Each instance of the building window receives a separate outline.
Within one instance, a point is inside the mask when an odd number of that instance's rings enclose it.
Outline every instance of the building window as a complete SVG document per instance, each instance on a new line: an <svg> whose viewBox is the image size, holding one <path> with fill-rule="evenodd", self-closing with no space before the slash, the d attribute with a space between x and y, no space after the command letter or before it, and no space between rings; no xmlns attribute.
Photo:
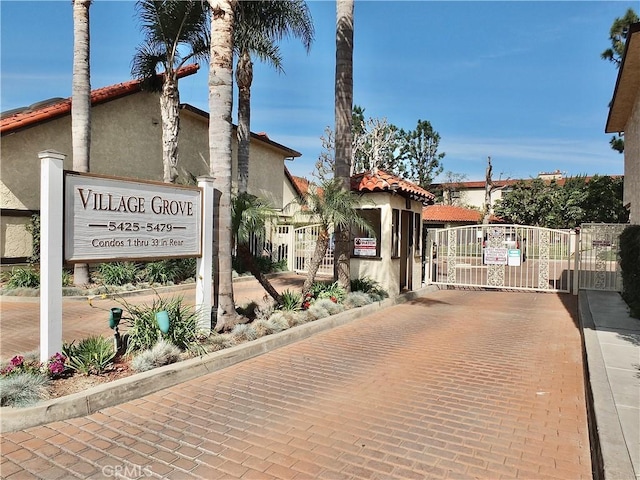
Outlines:
<svg viewBox="0 0 640 480"><path fill-rule="evenodd" d="M358 209L358 215L366 221L367 221L373 230L373 234L364 230L356 228L352 231L352 239L359 238L376 238L376 243L375 256L380 258L381 246L381 210L378 208L374 208L370 209ZM352 254L355 254L355 243L352 241ZM356 255L360 257L365 255Z"/></svg>
<svg viewBox="0 0 640 480"><path fill-rule="evenodd" d="M392 246L391 253L392 257L400 257L400 209L393 209L392 212L391 246Z"/></svg>

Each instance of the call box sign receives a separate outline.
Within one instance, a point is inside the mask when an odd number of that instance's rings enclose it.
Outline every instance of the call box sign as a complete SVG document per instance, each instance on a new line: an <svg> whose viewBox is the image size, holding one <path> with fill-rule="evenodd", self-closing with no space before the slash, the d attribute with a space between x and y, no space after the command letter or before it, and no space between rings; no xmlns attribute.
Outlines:
<svg viewBox="0 0 640 480"><path fill-rule="evenodd" d="M64 193L64 227L65 260L71 262L89 262L123 260L152 260L164 258L201 257L202 197L200 188L93 175L66 171Z"/></svg>

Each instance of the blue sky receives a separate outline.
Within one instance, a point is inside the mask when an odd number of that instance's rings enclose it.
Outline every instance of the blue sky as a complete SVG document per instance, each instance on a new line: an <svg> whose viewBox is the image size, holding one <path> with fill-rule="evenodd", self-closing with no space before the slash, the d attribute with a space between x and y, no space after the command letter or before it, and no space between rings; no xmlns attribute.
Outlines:
<svg viewBox="0 0 640 480"><path fill-rule="evenodd" d="M613 21L630 7L639 12L639 1L414 1L355 1L354 103L364 107L366 116L380 118L406 130L415 128L418 119L429 120L441 137L439 152L444 152L443 170L465 175L468 180L483 180L487 156L492 156L494 178L534 178L539 172L559 170L569 175L623 174L623 156L610 149L604 127L617 75L616 67L599 56L609 45L608 32ZM320 135L334 123L335 1L309 1L317 35L309 55L297 39L281 43L285 71L282 75L267 66L256 63L252 93L252 132L266 132L271 139L301 152L304 156L286 165L294 175L309 177L321 149ZM4 111L53 97L71 96L73 26L71 1L1 1L0 109ZM132 1L95 0L91 8L91 85L96 88L130 80L130 59L142 38ZM197 74L180 81L181 101L208 111L207 64Z"/></svg>

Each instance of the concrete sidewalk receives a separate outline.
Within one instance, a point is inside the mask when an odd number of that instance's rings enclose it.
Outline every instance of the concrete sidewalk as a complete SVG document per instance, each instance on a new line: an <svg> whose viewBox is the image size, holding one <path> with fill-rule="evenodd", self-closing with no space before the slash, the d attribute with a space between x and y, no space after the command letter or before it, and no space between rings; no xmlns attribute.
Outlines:
<svg viewBox="0 0 640 480"><path fill-rule="evenodd" d="M584 346L590 393L589 403L592 440L594 445L593 460L599 478L611 480L640 478L640 320L629 317L627 306L618 292L580 291L579 310L583 330Z"/></svg>

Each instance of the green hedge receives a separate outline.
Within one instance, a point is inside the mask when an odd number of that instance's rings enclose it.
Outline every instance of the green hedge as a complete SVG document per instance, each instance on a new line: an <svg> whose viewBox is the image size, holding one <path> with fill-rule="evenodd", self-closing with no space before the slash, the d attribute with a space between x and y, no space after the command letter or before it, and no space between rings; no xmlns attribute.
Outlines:
<svg viewBox="0 0 640 480"><path fill-rule="evenodd" d="M636 318L640 318L640 225L630 225L625 228L620 237L620 266L622 271L623 285L622 297L629 306L631 315Z"/></svg>

